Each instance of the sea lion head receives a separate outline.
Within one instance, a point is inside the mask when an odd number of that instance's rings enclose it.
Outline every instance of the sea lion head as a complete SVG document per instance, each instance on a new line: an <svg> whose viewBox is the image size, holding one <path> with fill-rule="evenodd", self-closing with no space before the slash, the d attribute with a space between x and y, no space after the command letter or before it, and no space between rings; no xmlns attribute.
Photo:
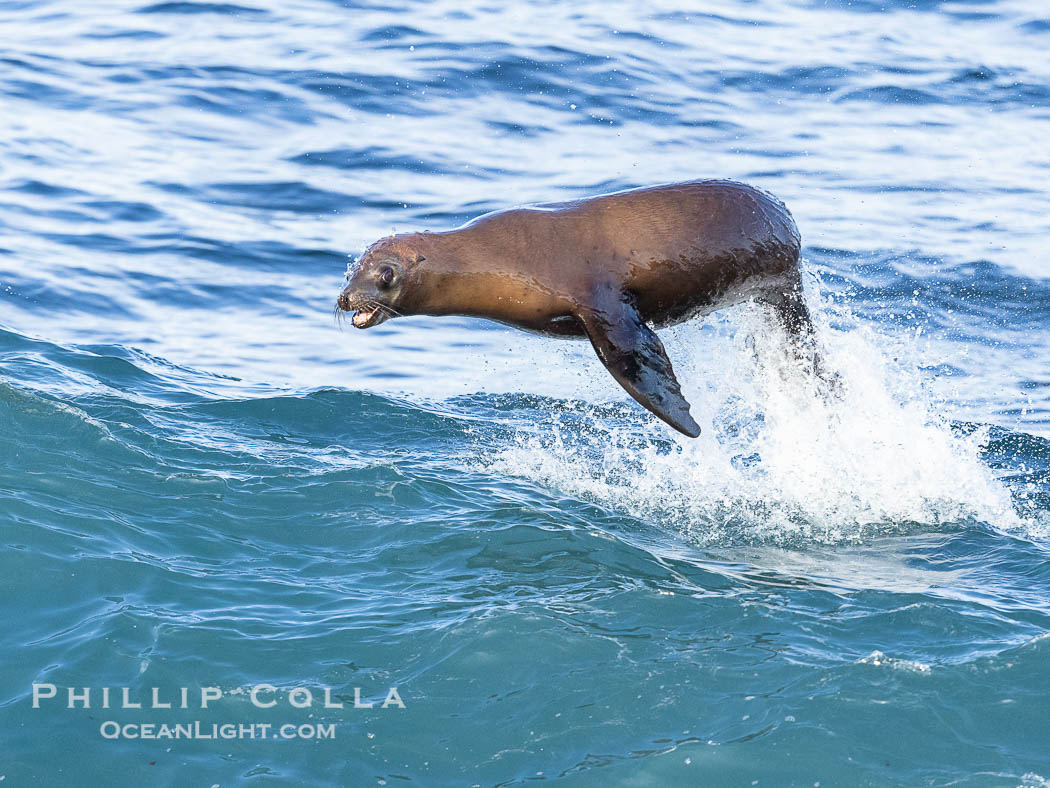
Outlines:
<svg viewBox="0 0 1050 788"><path fill-rule="evenodd" d="M379 324L392 317L408 313L406 294L409 288L413 268L425 259L412 242L411 236L394 236L380 240L372 245L355 261L348 266L346 277L347 282L338 299L338 308L346 312L354 312L352 322L355 327L363 329Z"/></svg>

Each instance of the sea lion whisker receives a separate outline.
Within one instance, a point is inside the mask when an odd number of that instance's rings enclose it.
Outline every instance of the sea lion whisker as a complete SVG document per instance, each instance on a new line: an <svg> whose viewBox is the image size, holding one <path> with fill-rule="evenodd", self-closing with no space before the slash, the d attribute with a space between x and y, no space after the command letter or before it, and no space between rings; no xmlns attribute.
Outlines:
<svg viewBox="0 0 1050 788"><path fill-rule="evenodd" d="M404 314L396 310L392 307L374 300L368 300L364 308L369 311L377 311L382 313L386 313L391 316L398 317L404 317Z"/></svg>

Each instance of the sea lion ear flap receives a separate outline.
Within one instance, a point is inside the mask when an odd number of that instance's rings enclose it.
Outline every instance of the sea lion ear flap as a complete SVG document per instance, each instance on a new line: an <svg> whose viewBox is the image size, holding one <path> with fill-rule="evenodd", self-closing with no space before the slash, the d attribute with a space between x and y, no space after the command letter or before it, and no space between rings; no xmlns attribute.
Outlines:
<svg viewBox="0 0 1050 788"><path fill-rule="evenodd" d="M658 337L645 323L629 295L610 285L596 288L592 295L592 303L582 306L577 314L599 358L613 376L635 400L678 431L690 437L697 438L702 431L690 414L690 406L683 396L669 359Z"/></svg>

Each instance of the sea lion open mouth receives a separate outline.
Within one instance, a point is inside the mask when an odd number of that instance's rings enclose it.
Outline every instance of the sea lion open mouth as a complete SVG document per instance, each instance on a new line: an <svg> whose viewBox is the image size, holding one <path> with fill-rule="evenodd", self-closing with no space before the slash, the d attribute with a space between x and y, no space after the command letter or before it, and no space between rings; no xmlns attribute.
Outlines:
<svg viewBox="0 0 1050 788"><path fill-rule="evenodd" d="M382 322L388 317L387 313L381 305L374 306L376 307L360 309L353 315L352 322L355 327L361 329L367 328Z"/></svg>

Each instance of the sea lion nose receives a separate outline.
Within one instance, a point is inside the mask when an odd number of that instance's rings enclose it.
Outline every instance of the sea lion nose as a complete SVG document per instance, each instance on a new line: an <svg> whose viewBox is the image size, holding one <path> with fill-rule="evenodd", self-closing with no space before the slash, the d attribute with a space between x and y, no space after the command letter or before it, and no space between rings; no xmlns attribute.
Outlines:
<svg viewBox="0 0 1050 788"><path fill-rule="evenodd" d="M344 311L351 311L352 309L349 288L342 291L338 298L338 307Z"/></svg>

